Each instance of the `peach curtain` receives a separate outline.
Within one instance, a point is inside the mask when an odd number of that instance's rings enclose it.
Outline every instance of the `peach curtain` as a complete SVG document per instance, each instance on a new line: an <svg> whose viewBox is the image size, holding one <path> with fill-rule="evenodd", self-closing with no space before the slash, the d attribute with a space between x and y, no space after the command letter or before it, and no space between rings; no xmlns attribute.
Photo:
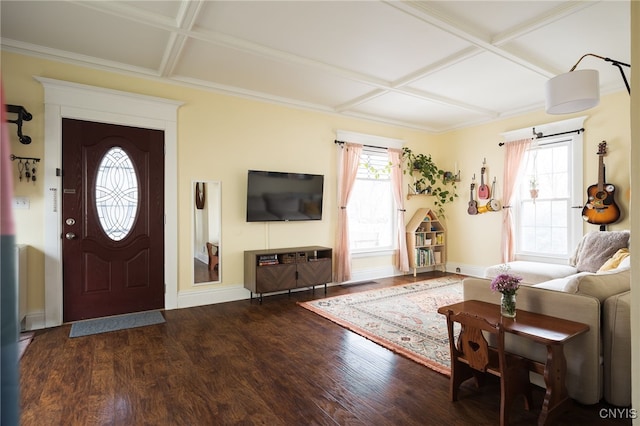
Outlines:
<svg viewBox="0 0 640 426"><path fill-rule="evenodd" d="M507 208L503 208L502 229L502 239L501 243L502 259L505 263L514 260L515 251L514 242L513 217L511 211L511 207L519 170L526 151L530 146L532 139L528 138L505 143L505 160L503 178L503 194L502 198L505 203Z"/></svg>
<svg viewBox="0 0 640 426"><path fill-rule="evenodd" d="M358 144L344 143L341 148L339 156L338 183L338 215L335 256L336 264L334 275L334 281L338 283L348 281L351 277L350 251L348 221L347 207L350 195L356 178L363 146Z"/></svg>
<svg viewBox="0 0 640 426"><path fill-rule="evenodd" d="M402 192L403 183L402 162L402 150L393 148L389 148L388 153L391 164L391 181L392 191L398 211L397 216L397 237L398 249L396 253L396 266L399 271L406 272L410 271L407 251L405 221L404 218L405 213L404 202L404 198Z"/></svg>

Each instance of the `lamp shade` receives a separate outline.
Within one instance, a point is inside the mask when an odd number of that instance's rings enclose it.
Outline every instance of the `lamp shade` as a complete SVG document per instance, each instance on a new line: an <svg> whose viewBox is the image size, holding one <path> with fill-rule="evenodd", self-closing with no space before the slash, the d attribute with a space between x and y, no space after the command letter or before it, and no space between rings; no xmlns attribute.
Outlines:
<svg viewBox="0 0 640 426"><path fill-rule="evenodd" d="M547 81L546 86L546 112L550 114L567 114L582 111L598 105L600 97L599 88L599 75L597 70L584 69L561 74Z"/></svg>

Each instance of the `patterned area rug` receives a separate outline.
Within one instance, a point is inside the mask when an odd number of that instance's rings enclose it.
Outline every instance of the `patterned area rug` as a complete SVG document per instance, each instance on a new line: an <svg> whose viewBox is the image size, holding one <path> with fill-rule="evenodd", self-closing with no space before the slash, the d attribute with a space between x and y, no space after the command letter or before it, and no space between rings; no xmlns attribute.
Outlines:
<svg viewBox="0 0 640 426"><path fill-rule="evenodd" d="M462 301L462 276L449 276L414 283L299 303L303 307L320 315L389 349L445 375L450 375L450 361L448 337L445 317L437 312L438 307Z"/></svg>

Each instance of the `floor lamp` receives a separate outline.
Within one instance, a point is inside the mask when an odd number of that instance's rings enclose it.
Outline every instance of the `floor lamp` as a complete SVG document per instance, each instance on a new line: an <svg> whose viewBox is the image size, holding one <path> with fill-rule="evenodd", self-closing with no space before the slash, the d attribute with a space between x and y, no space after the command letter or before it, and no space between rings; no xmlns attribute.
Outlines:
<svg viewBox="0 0 640 426"><path fill-rule="evenodd" d="M610 63L619 69L627 89L630 95L630 86L626 76L622 68L623 66L631 68L629 64L590 53L582 56L569 72L556 76L546 82L546 112L550 114L569 114L585 110L596 106L599 102L600 97L599 84L599 75L597 70L589 69L574 71L578 64L587 56L593 56Z"/></svg>

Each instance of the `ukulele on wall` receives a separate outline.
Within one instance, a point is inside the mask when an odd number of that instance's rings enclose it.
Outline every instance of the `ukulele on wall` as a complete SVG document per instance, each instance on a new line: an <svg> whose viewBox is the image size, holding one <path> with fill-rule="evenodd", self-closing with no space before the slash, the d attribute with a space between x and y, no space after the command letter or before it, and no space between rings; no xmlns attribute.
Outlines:
<svg viewBox="0 0 640 426"><path fill-rule="evenodd" d="M471 183L470 188L470 200L468 204L468 210L467 210L469 215L474 215L478 214L478 208L477 203L474 199L474 195L475 183Z"/></svg>
<svg viewBox="0 0 640 426"><path fill-rule="evenodd" d="M489 187L484 181L484 176L486 169L487 168L483 166L481 169L481 183L478 189L478 199L482 200L486 200L490 198L490 192Z"/></svg>
<svg viewBox="0 0 640 426"><path fill-rule="evenodd" d="M602 225L616 222L620 216L620 211L614 200L615 188L614 184L605 183L605 168L603 158L606 154L606 141L599 143L598 150L599 163L598 174L598 183L588 187L587 192L587 202L582 211L582 216L585 221L592 224L598 224Z"/></svg>

